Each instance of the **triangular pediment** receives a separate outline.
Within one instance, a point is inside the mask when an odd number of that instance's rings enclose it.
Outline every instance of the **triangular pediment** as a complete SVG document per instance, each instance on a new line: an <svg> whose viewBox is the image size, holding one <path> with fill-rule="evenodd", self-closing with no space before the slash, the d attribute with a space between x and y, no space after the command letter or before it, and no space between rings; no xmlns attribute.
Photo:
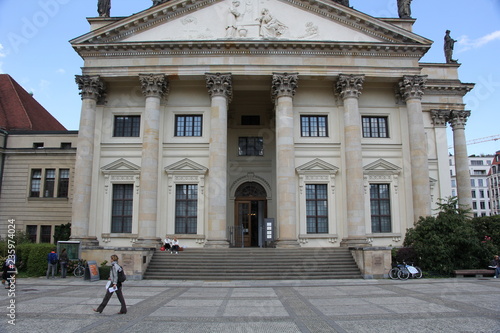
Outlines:
<svg viewBox="0 0 500 333"><path fill-rule="evenodd" d="M334 174L338 173L338 168L331 164L324 161L320 159L315 159L311 161L304 164L296 168L298 174L323 173Z"/></svg>
<svg viewBox="0 0 500 333"><path fill-rule="evenodd" d="M101 170L104 174L115 173L122 173L126 174L135 173L139 173L140 171L140 167L122 158L120 159L115 161L109 164L102 167Z"/></svg>
<svg viewBox="0 0 500 333"><path fill-rule="evenodd" d="M74 47L81 53L87 50L95 50L101 47L110 50L128 47L145 49L158 47L162 49L176 46L202 48L207 43L215 44L211 48L223 48L233 44L293 42L294 47L315 43L312 47L325 47L322 43L333 44L345 44L347 48L367 48L372 51L386 50L391 45L411 44L413 52L419 46L424 54L432 42L409 31L387 22L370 16L332 1L310 0L271 0L264 3L258 0L237 1L227 0L173 0L119 20L112 20L106 25L71 41Z"/></svg>
<svg viewBox="0 0 500 333"><path fill-rule="evenodd" d="M208 170L207 168L189 159L185 158L185 159L179 161L166 167L164 169L166 173L171 174L205 174Z"/></svg>
<svg viewBox="0 0 500 333"><path fill-rule="evenodd" d="M401 168L383 159L379 159L365 166L363 169L365 173L380 173L399 174L401 170Z"/></svg>

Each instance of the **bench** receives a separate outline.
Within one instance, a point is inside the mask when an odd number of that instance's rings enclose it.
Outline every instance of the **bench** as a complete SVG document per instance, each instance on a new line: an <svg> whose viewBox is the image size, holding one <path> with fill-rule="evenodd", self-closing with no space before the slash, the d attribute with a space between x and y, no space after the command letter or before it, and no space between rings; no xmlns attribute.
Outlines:
<svg viewBox="0 0 500 333"><path fill-rule="evenodd" d="M466 276L473 276L477 278L480 278L486 276L494 276L496 270L492 269L462 269L460 270L454 270L454 273L457 278L462 278Z"/></svg>

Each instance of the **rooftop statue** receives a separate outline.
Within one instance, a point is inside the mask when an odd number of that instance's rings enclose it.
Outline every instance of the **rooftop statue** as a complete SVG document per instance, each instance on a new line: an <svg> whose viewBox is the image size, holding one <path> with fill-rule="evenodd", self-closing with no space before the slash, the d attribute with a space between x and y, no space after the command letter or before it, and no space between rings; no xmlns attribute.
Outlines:
<svg viewBox="0 0 500 333"><path fill-rule="evenodd" d="M457 40L454 40L450 35L450 30L446 30L446 33L444 39L444 51L445 55L446 63L457 63L457 60L452 59L453 53L454 45Z"/></svg>
<svg viewBox="0 0 500 333"><path fill-rule="evenodd" d="M156 6L166 2L169 0L151 0L153 1L153 5L151 6Z"/></svg>
<svg viewBox="0 0 500 333"><path fill-rule="evenodd" d="M413 0L397 0L398 12L399 18L411 18L411 1Z"/></svg>
<svg viewBox="0 0 500 333"><path fill-rule="evenodd" d="M111 1L112 0L98 0L97 9L98 13L100 17L110 17Z"/></svg>
<svg viewBox="0 0 500 333"><path fill-rule="evenodd" d="M334 0L334 2L341 4L345 6L349 6L349 0Z"/></svg>

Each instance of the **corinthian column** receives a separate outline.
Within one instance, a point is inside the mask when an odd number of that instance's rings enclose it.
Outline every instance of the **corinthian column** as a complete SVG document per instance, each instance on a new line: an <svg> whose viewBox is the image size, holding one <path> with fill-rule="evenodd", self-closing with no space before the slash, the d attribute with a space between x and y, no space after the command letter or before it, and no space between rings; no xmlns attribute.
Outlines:
<svg viewBox="0 0 500 333"><path fill-rule="evenodd" d="M415 223L422 216L427 216L431 214L431 202L429 178L429 171L427 145L427 141L424 126L421 100L427 76L423 75L416 75L414 76L404 76L402 81L399 82L400 94L406 103L408 112L408 120L411 169L414 219Z"/></svg>
<svg viewBox="0 0 500 333"><path fill-rule="evenodd" d="M364 204L365 206L361 139L362 127L358 101L364 80L364 75L348 75L340 74L339 78L336 84L336 91L343 100L344 110L344 149L345 159L347 211L347 225L348 237L342 240L341 246L362 246L368 244L366 237L365 217Z"/></svg>
<svg viewBox="0 0 500 333"><path fill-rule="evenodd" d="M159 145L160 107L161 99L168 94L168 80L165 75L147 74L140 74L139 78L145 99L145 109L143 115L143 137L139 196L139 208L138 219L139 227L138 240L135 246L154 246L158 243L159 239L156 233L157 216L159 161L160 152Z"/></svg>
<svg viewBox="0 0 500 333"><path fill-rule="evenodd" d="M71 239L81 241L83 245L96 245L98 238L89 236L89 219L91 199L91 185L92 181L94 145L97 101L104 95L105 87L99 76L77 75L76 78L82 100L82 104L80 122L77 144L72 211L72 218Z"/></svg>
<svg viewBox="0 0 500 333"><path fill-rule="evenodd" d="M467 147L465 133L465 125L467 120L470 115L470 111L454 110L450 112L450 117L449 121L453 131L453 140L457 187L458 203L465 209L472 209L472 202L471 185L468 156L467 153Z"/></svg>
<svg viewBox="0 0 500 333"><path fill-rule="evenodd" d="M209 154L209 171L208 194L209 208L208 217L207 240L205 247L229 247L226 235L227 219L227 135L228 106L232 98L232 78L230 73L215 73L217 74L206 73L206 85L211 98L211 109L210 118L211 124Z"/></svg>
<svg viewBox="0 0 500 333"><path fill-rule="evenodd" d="M298 78L298 73L273 73L272 84L272 96L275 101L276 123L276 149L277 157L276 162L277 194L277 215L278 231L279 235L277 245L279 247L294 247L299 246L297 239L296 209L297 205L296 198L297 185L296 184L295 165L294 132L293 97L296 91Z"/></svg>

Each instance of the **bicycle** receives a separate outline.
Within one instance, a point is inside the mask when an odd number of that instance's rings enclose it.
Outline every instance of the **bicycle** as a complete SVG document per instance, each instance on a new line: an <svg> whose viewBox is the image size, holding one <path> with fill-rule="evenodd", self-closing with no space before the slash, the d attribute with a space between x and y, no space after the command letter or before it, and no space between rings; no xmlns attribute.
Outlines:
<svg viewBox="0 0 500 333"><path fill-rule="evenodd" d="M417 279L421 278L423 274L421 269L417 266L413 266L412 264L406 264L404 261L402 267L400 268L397 274L398 274L398 279L405 280L406 280L411 277L413 278L417 278Z"/></svg>
<svg viewBox="0 0 500 333"><path fill-rule="evenodd" d="M392 279L398 279L398 274L400 270L405 266L402 264L397 263L397 265L390 270L389 273L389 277Z"/></svg>
<svg viewBox="0 0 500 333"><path fill-rule="evenodd" d="M73 271L75 277L83 277L85 273L85 267L82 259L80 259L79 258L77 267L75 267L74 272Z"/></svg>

